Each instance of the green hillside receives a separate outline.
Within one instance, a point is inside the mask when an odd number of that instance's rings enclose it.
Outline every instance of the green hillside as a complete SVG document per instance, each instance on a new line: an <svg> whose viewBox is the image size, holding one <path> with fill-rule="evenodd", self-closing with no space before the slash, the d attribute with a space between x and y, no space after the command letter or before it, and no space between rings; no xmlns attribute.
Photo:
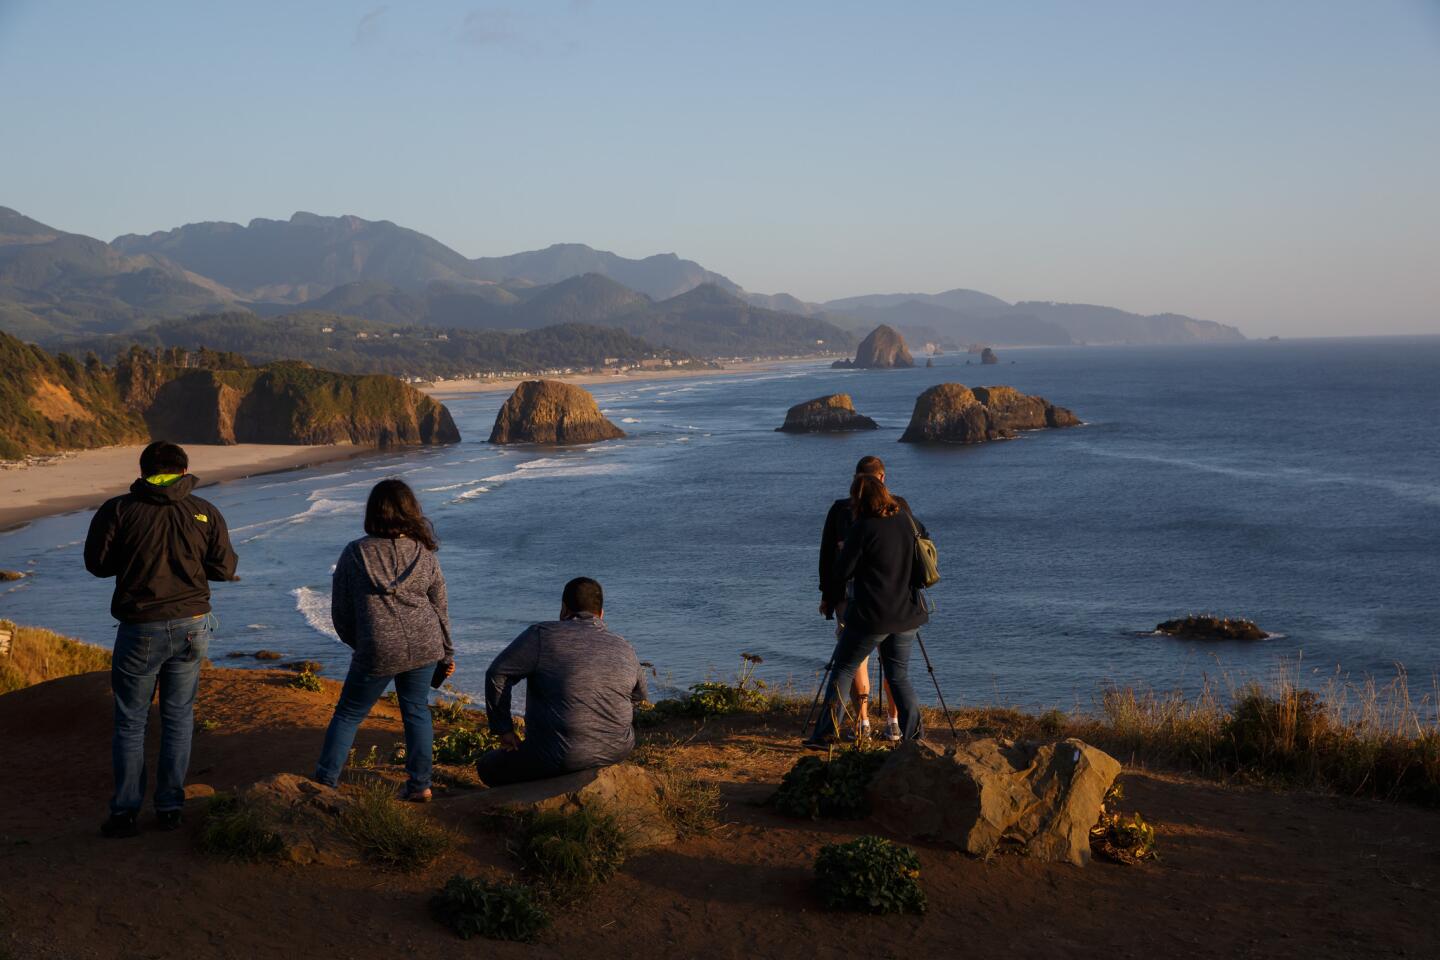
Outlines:
<svg viewBox="0 0 1440 960"><path fill-rule="evenodd" d="M66 450L144 441L148 436L142 419L122 402L111 370L92 357L83 364L65 353L55 357L8 334L0 333L0 368L6 372L0 379L0 458L11 459Z"/></svg>

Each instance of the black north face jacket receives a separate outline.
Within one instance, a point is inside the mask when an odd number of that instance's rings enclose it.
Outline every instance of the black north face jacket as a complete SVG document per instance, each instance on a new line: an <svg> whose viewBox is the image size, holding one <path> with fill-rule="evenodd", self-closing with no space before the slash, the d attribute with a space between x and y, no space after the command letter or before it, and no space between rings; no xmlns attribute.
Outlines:
<svg viewBox="0 0 1440 960"><path fill-rule="evenodd" d="M113 617L124 623L141 623L197 617L210 612L208 581L234 580L237 561L223 517L212 504L191 494L197 483L195 476L186 475L168 486L159 486L137 478L128 494L108 500L93 517L84 549L85 568L96 577L117 579L110 609Z"/></svg>

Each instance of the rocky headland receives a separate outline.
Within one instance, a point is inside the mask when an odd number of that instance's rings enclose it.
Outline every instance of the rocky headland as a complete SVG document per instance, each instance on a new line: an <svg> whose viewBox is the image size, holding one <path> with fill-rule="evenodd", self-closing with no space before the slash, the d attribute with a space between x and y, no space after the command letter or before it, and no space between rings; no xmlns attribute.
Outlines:
<svg viewBox="0 0 1440 960"><path fill-rule="evenodd" d="M847 432L878 429L874 420L857 412L849 394L832 394L792 406L788 411L783 425L777 428L777 432L800 433L835 432Z"/></svg>
<svg viewBox="0 0 1440 960"><path fill-rule="evenodd" d="M881 323L859 344L855 359L835 361L831 367L838 369L875 369L908 368L914 366L914 361L901 334L890 326Z"/></svg>
<svg viewBox="0 0 1440 960"><path fill-rule="evenodd" d="M498 413L488 442L497 444L530 443L565 445L591 443L624 437L625 433L603 416L593 396L583 388L556 380L529 380L517 386Z"/></svg>
<svg viewBox="0 0 1440 960"><path fill-rule="evenodd" d="M900 442L975 443L1013 437L1018 431L1077 426L1081 421L1068 409L1051 404L1043 398L1023 394L1008 386L970 388L958 383L944 383L926 390L917 398L910 422Z"/></svg>

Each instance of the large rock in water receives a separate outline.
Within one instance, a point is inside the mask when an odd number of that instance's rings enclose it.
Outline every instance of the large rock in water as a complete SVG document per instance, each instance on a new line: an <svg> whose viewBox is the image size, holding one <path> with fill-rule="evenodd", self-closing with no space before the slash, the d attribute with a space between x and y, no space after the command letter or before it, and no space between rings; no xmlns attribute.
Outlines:
<svg viewBox="0 0 1440 960"><path fill-rule="evenodd" d="M592 395L581 387L554 380L534 380L523 382L515 389L497 415L489 441L498 444L529 442L547 444L582 444L624 437L625 433L604 417Z"/></svg>
<svg viewBox="0 0 1440 960"><path fill-rule="evenodd" d="M192 370L184 372L134 396L152 436L182 443L219 444L254 443L285 444L320 444L349 443L379 446L456 443L461 438L447 407L398 379L382 375L349 375L324 371L299 362L281 362L258 368Z"/></svg>
<svg viewBox="0 0 1440 960"><path fill-rule="evenodd" d="M632 848L643 849L672 844L677 838L675 827L665 816L660 802L661 788L657 778L651 771L633 764L619 764L546 779L492 788L458 800L479 815L508 817L551 810L572 812L584 808L597 808L615 815Z"/></svg>
<svg viewBox="0 0 1440 960"><path fill-rule="evenodd" d="M928 442L973 443L1013 437L1017 431L1078 425L1080 421L1071 411L1051 404L1043 398L1023 394L1007 386L969 388L959 383L944 383L926 390L917 399L909 424L900 442Z"/></svg>
<svg viewBox="0 0 1440 960"><path fill-rule="evenodd" d="M822 397L793 406L788 410L784 424L775 429L779 432L803 433L820 432L843 432L878 429L876 422L870 418L857 413L848 394L835 394Z"/></svg>
<svg viewBox="0 0 1440 960"><path fill-rule="evenodd" d="M914 361L900 333L888 325L881 324L860 343L854 360L840 360L831 365L835 368L878 369L914 367Z"/></svg>
<svg viewBox="0 0 1440 960"><path fill-rule="evenodd" d="M982 857L990 855L1004 840L1018 843L1025 855L1047 861L1085 865L1090 859L1089 831L1101 817L1104 796L1122 768L1118 760L1076 738L1043 744L984 739L961 745L950 754L926 742L909 742L893 751L868 785L873 819L888 830L905 838L940 842Z"/></svg>

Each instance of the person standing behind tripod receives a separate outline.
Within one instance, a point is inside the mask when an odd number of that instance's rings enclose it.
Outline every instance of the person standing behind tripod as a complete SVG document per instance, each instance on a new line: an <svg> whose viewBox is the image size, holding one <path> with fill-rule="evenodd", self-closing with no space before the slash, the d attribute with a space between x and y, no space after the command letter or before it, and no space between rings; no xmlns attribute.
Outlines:
<svg viewBox="0 0 1440 960"><path fill-rule="evenodd" d="M849 597L849 583L834 581L834 567L854 520L854 501L848 496L833 503L825 519L820 550L819 575L822 598L819 611L828 620L833 617L837 622L836 639L842 634ZM868 700L870 692L869 661L867 656L857 667L851 691L851 700L856 716L856 736L861 739L869 734ZM891 697L886 704L887 724L882 739L896 741L900 739L898 716L888 681L882 677L885 691ZM856 464L855 475L874 475L883 483L886 479L884 464L878 456L864 456ZM910 508L902 497L894 497L907 514Z"/></svg>
<svg viewBox="0 0 1440 960"><path fill-rule="evenodd" d="M849 605L846 624L832 655L833 666L817 727L804 745L823 749L840 737L841 695L851 687L857 668L878 645L904 740L920 739L923 735L918 702L908 676L908 665L919 627L928 622L928 615L913 581L916 530L928 537L924 527L888 490L877 476L858 473L850 487L855 518L834 568L832 582L854 581L854 598Z"/></svg>

